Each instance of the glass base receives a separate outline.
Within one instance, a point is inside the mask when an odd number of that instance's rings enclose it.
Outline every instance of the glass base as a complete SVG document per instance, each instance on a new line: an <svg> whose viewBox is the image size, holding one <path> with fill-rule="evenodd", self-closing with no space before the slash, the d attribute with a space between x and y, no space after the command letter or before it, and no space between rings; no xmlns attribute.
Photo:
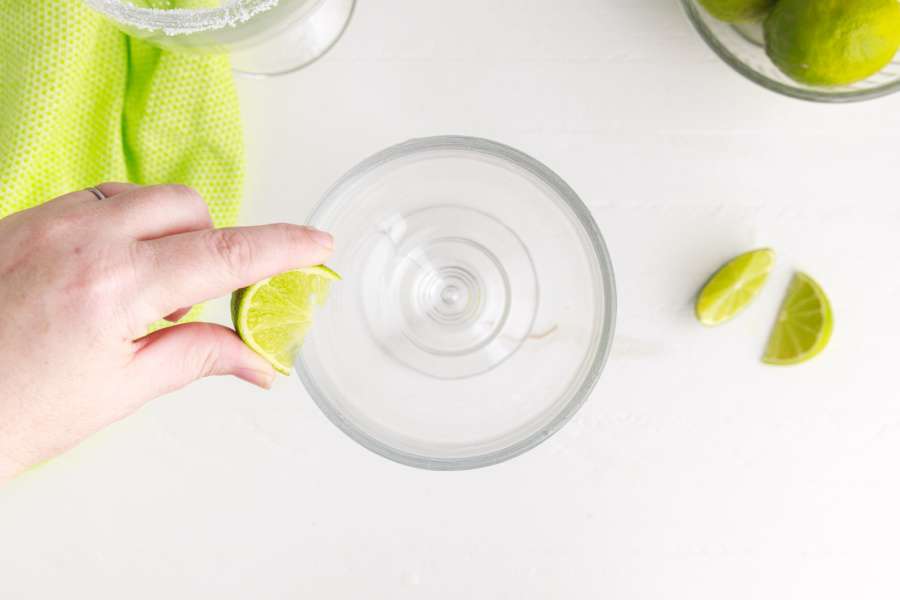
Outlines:
<svg viewBox="0 0 900 600"><path fill-rule="evenodd" d="M355 7L356 0L322 0L308 12L303 12L297 20L283 24L281 29L262 42L247 48L233 50L230 57L233 70L237 74L252 77L267 77L287 74L298 70L314 62L328 52L338 41L346 30L352 17Z"/></svg>
<svg viewBox="0 0 900 600"><path fill-rule="evenodd" d="M371 275L363 286L368 324L379 345L397 360L424 374L447 379L467 377L488 371L505 360L516 351L531 331L538 304L538 290L534 266L527 250L514 232L494 217L481 211L459 206L435 206L400 217L371 234L381 239L372 246L379 250L371 254L365 272Z"/></svg>

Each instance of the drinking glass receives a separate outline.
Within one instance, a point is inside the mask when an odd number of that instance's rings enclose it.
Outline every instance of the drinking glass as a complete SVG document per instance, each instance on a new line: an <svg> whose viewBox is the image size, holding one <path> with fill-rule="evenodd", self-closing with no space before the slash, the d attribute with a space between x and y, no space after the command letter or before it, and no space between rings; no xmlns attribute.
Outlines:
<svg viewBox="0 0 900 600"><path fill-rule="evenodd" d="M356 0L83 0L86 4L107 17L129 34L170 50L217 53L229 52L234 70L246 74L263 76L289 73L310 64L330 49L344 32L353 12Z"/></svg>
<svg viewBox="0 0 900 600"><path fill-rule="evenodd" d="M374 452L404 464L436 470L470 469L501 462L536 446L561 428L586 400L600 377L612 343L616 301L612 264L598 226L576 193L547 167L523 153L501 144L479 138L444 136L409 141L375 154L351 170L327 193L310 218L310 225L333 232L339 245L330 265L344 277L332 285L330 299L318 314L295 365L301 380L325 415L352 438Z"/></svg>

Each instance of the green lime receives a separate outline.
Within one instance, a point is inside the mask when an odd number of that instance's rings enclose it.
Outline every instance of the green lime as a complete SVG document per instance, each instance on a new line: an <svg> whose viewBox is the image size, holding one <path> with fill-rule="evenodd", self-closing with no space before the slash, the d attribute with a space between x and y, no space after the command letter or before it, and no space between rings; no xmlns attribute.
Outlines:
<svg viewBox="0 0 900 600"><path fill-rule="evenodd" d="M314 310L325 302L332 281L339 280L340 276L328 267L321 265L279 274L233 293L231 301L232 320L237 333L246 344L270 362L280 373L289 374L307 331L312 323Z"/></svg>
<svg viewBox="0 0 900 600"><path fill-rule="evenodd" d="M900 3L896 0L779 0L765 22L766 52L781 71L798 82L811 85L831 86L848 84L865 79L879 71L891 61L900 46Z"/></svg>
<svg viewBox="0 0 900 600"><path fill-rule="evenodd" d="M775 3L775 0L699 0L705 9L714 17L722 21L733 23L745 22L757 20L765 16Z"/></svg>
<svg viewBox="0 0 900 600"><path fill-rule="evenodd" d="M797 273L792 280L780 310L763 358L763 362L775 365L790 365L803 362L819 354L827 345L831 337L833 326L833 319L829 300L819 285L805 274Z"/></svg>
<svg viewBox="0 0 900 600"><path fill-rule="evenodd" d="M695 310L698 319L703 325L714 326L730 320L754 299L766 281L775 261L775 254L773 250L766 248L751 251L735 257L718 270L708 281L697 298Z"/></svg>

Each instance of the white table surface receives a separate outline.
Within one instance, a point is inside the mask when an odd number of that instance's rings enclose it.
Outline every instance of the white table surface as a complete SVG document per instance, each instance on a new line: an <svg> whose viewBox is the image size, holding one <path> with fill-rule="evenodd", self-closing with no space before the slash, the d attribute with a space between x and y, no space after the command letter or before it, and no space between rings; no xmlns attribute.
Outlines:
<svg viewBox="0 0 900 600"><path fill-rule="evenodd" d="M900 96L851 106L813 105L776 96L734 75L698 40L673 0L363 0L346 36L328 57L298 74L270 81L240 80L251 166L245 222L302 221L329 184L366 155L407 138L451 132L492 138L525 150L555 169L589 204L610 246L618 276L620 310L615 351L591 400L568 427L544 445L508 463L475 472L433 473L396 465L362 449L326 421L295 379L285 379L269 394L225 378L205 381L153 404L65 456L0 490L0 598L185 599L652 599L896 598L900 592L900 393L897 386L900 204L898 198ZM808 365L790 369L767 368L757 361L792 269L805 269L826 287L836 311L836 328L830 349ZM691 319L691 296L707 275L727 257L762 244L779 250L778 268L761 298L738 321L716 330L704 330ZM218 302L209 315L225 322L224 303Z"/></svg>

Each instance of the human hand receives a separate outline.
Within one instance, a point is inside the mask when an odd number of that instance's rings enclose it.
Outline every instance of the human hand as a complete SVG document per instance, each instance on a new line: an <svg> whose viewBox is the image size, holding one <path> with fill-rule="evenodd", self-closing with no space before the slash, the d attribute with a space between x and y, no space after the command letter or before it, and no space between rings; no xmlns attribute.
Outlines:
<svg viewBox="0 0 900 600"><path fill-rule="evenodd" d="M205 376L230 374L267 389L276 375L271 366L241 342L232 329L208 323L181 324L147 335L148 326L162 318L176 320L193 305L290 269L320 264L331 254L332 236L307 227L281 224L215 230L202 197L185 186L140 186L110 183L98 187L107 198L99 201L90 191L75 192L0 220L0 482L37 463L62 452L107 425L126 416L150 400Z"/></svg>

